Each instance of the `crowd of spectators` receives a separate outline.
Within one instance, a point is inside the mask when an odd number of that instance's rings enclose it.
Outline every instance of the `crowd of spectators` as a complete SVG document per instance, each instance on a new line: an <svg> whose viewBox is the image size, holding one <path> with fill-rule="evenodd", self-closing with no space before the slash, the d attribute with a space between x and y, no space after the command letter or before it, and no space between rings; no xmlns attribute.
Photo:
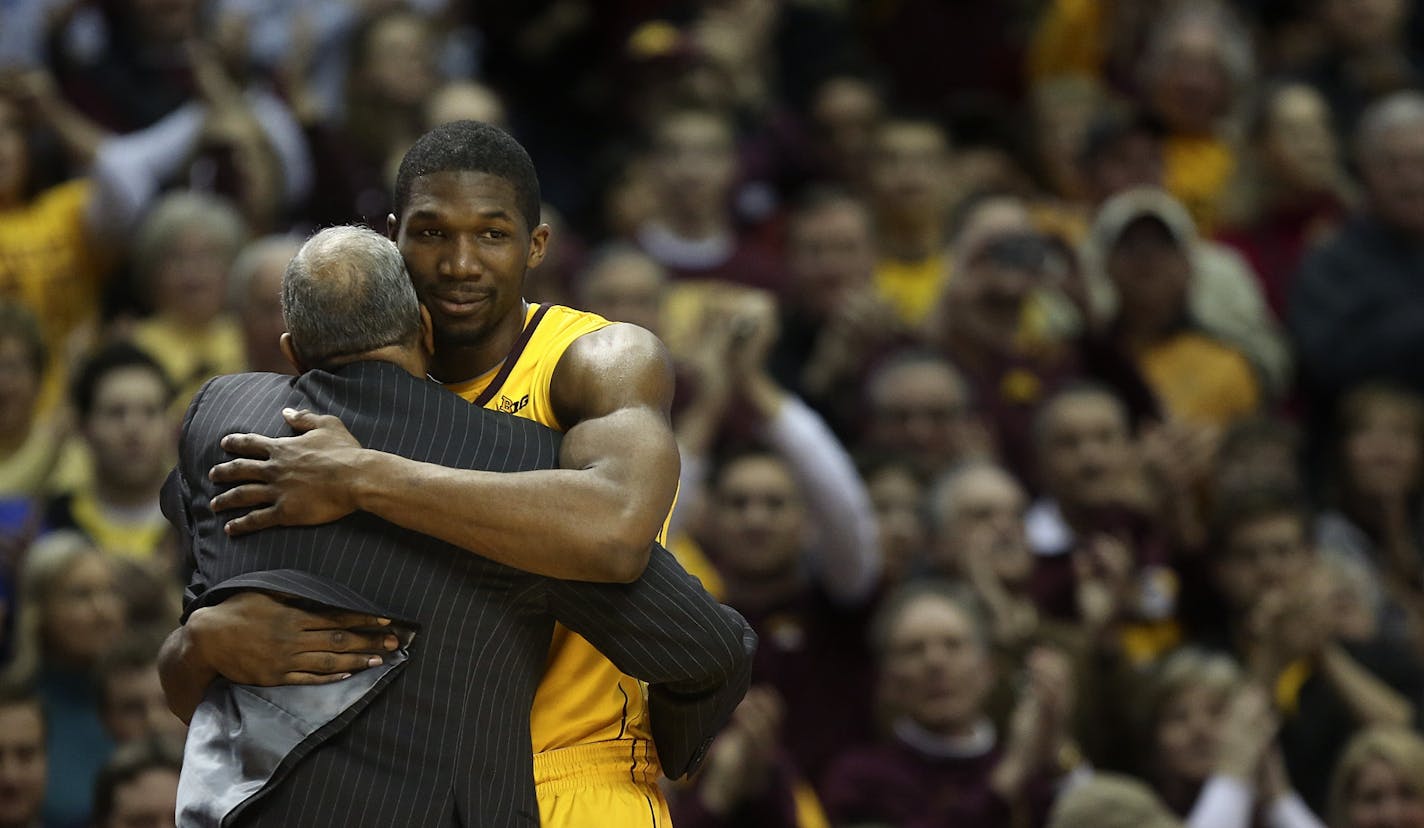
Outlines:
<svg viewBox="0 0 1424 828"><path fill-rule="evenodd" d="M406 148L429 127L464 117L504 125L530 150L541 176L552 249L525 285L528 300L569 304L652 329L669 345L679 372L673 419L683 463L669 546L715 595L744 614L761 636L754 685L695 779L669 788L681 828L865 826L1424 828L1424 4L1408 0L526 0L0 0L0 828L171 825L184 725L167 712L154 665L160 639L177 620L184 568L157 503L187 399L211 375L247 370L284 371L278 284L297 243L316 227L354 222L385 230L395 168Z"/></svg>

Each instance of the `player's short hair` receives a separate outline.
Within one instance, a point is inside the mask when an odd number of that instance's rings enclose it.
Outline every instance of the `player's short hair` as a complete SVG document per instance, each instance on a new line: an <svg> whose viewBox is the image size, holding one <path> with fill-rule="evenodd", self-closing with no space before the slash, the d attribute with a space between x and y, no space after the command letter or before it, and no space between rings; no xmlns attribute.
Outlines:
<svg viewBox="0 0 1424 828"><path fill-rule="evenodd" d="M514 189L517 202L515 206L525 221L526 229L530 231L539 224L541 211L540 187L534 165L526 150L506 131L490 124L468 120L459 120L440 125L421 136L404 156L398 170L394 196L394 208L397 222L403 222L413 183L420 177L446 171L468 171L484 173L506 180Z"/></svg>
<svg viewBox="0 0 1424 828"><path fill-rule="evenodd" d="M172 401L175 394L174 386L162 367L150 354L131 343L120 341L105 346L96 352L84 363L75 377L71 386L71 399L81 420L87 419L92 413L99 385L112 373L127 368L139 368L147 370L158 379L163 389L165 406Z"/></svg>
<svg viewBox="0 0 1424 828"><path fill-rule="evenodd" d="M341 226L324 229L307 240L288 265L282 283L282 314L299 357L311 368L327 367L337 358L357 355L383 347L414 342L420 332L420 306L400 253L392 241L366 227Z"/></svg>

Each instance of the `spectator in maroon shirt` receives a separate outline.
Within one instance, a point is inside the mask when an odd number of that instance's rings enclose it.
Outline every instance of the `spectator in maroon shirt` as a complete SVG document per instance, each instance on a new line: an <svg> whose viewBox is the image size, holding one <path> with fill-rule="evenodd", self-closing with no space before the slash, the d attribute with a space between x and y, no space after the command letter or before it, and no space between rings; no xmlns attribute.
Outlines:
<svg viewBox="0 0 1424 828"><path fill-rule="evenodd" d="M738 165L735 135L730 119L716 110L687 108L670 111L658 119L651 130L650 169L655 208L636 232L638 245L668 270L673 280L716 280L776 291L782 287L782 276L773 259L739 234L733 211L732 192Z"/></svg>
<svg viewBox="0 0 1424 828"><path fill-rule="evenodd" d="M972 392L955 366L940 354L924 351L905 351L893 355L875 369L865 384L864 402L866 406L863 444L867 448L904 459L927 484L968 459L993 455L993 445L983 422L973 406Z"/></svg>
<svg viewBox="0 0 1424 828"><path fill-rule="evenodd" d="M788 461L775 454L753 450L726 459L713 479L703 546L726 584L723 600L743 613L762 640L754 666L753 683L774 689L784 701L783 739L794 765L809 779L818 780L830 760L842 749L869 739L870 729L863 712L869 709L871 697L871 665L864 634L872 594L848 592L832 578L834 571L808 542L813 536L812 511Z"/></svg>
<svg viewBox="0 0 1424 828"><path fill-rule="evenodd" d="M1067 723L1074 700L1068 659L1053 649L1034 650L1026 663L1025 687L1003 737L986 712L986 701L997 680L986 631L969 601L951 585L926 580L910 584L887 599L871 628L879 669L878 696L889 735L883 744L847 751L834 762L822 787L823 801L834 824L886 823L908 828L954 825L984 827L1044 824L1056 782L1063 772L1059 757L1068 746Z"/></svg>
<svg viewBox="0 0 1424 828"><path fill-rule="evenodd" d="M1289 287L1305 253L1342 219L1351 200L1351 187L1332 127L1329 105L1317 90L1300 82L1278 85L1266 95L1253 125L1251 154L1247 158L1234 204L1228 204L1228 226L1218 237L1244 255L1259 279L1268 305L1279 320L1284 318Z"/></svg>

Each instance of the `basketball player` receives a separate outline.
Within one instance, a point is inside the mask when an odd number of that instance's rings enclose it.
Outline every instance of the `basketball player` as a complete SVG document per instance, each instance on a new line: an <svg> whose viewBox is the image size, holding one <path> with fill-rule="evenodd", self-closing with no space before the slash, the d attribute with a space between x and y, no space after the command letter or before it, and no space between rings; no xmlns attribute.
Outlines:
<svg viewBox="0 0 1424 828"><path fill-rule="evenodd" d="M443 468L361 448L336 417L301 411L288 417L299 437L228 436L223 447L242 458L214 468L214 480L241 484L213 501L216 511L258 507L227 524L229 533L242 534L277 525L313 525L361 510L521 569L558 578L619 582L634 580L645 566L651 541L659 539L674 497L680 462L668 415L673 387L671 362L662 343L646 330L567 308L529 304L520 295L526 271L544 258L550 229L539 221L539 184L528 154L507 133L485 124L463 121L440 126L417 141L400 165L389 230L434 321L436 348L431 374L467 400L565 431L559 470L495 473ZM661 771L651 739L644 690L579 637L559 627L531 713L535 777L543 825L623 828L672 824L656 781ZM223 644L200 649L223 654L208 667L238 683L322 682L367 665L365 650L380 650L381 638L348 630L334 657L295 656L283 664L282 632L233 612L224 620ZM165 658L165 669L184 669L180 659Z"/></svg>

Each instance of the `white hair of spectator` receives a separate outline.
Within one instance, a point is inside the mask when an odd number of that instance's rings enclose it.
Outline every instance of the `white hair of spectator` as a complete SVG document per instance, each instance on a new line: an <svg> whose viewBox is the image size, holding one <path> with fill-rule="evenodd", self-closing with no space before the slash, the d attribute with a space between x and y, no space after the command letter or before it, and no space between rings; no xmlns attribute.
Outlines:
<svg viewBox="0 0 1424 828"><path fill-rule="evenodd" d="M399 251L389 239L365 227L340 226L321 230L305 242L289 264L282 280L282 306L284 319L299 356L310 367L321 367L336 357L354 356L384 347L412 342L420 334L420 305Z"/></svg>
<svg viewBox="0 0 1424 828"><path fill-rule="evenodd" d="M250 286L259 270L275 261L283 271L302 245L302 239L290 235L274 234L255 239L242 248L229 271L229 309L240 314L251 302Z"/></svg>
<svg viewBox="0 0 1424 828"><path fill-rule="evenodd" d="M158 266L176 240L195 229L217 240L228 257L235 257L248 237L245 221L230 201L220 196L200 192L182 191L164 196L141 222L134 248L134 259L137 275L146 283L150 282Z"/></svg>
<svg viewBox="0 0 1424 828"><path fill-rule="evenodd" d="M1368 164L1372 158L1379 140L1384 134L1400 129L1424 129L1424 92L1409 90L1392 94L1371 105L1364 113L1357 128L1355 145L1358 161L1362 164Z"/></svg>

